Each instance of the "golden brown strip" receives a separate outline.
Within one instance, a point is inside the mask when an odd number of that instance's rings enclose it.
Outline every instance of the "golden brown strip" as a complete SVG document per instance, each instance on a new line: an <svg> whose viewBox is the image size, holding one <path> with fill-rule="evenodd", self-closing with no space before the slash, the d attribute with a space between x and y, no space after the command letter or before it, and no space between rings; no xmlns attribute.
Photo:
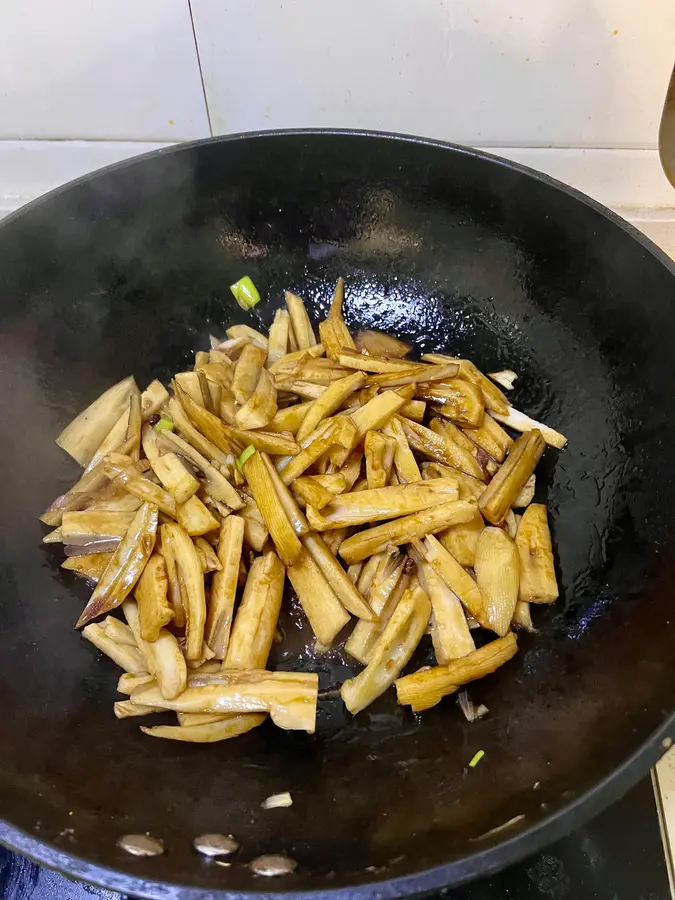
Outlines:
<svg viewBox="0 0 675 900"><path fill-rule="evenodd" d="M297 562L287 568L287 574L313 630L319 642L326 646L330 646L337 635L347 623L350 617L341 604L334 590L328 583L307 549L303 547Z"/></svg>
<svg viewBox="0 0 675 900"><path fill-rule="evenodd" d="M519 525L515 541L520 561L520 578L519 597L520 601L539 603L552 603L557 600L559 593L555 572L551 538L545 505L532 503L524 512Z"/></svg>
<svg viewBox="0 0 675 900"><path fill-rule="evenodd" d="M77 623L77 627L81 627L101 615L110 611L121 604L133 589L154 548L158 522L158 508L146 502L138 511L99 581Z"/></svg>
<svg viewBox="0 0 675 900"><path fill-rule="evenodd" d="M427 628L431 611L431 605L428 597L418 584L405 592L381 635L374 646L367 666L359 675L344 682L341 688L341 696L348 710L355 715L371 703L392 684L408 662L419 643Z"/></svg>
<svg viewBox="0 0 675 900"><path fill-rule="evenodd" d="M457 691L461 685L489 675L513 657L517 651L517 641L514 633L509 633L506 637L499 638L463 657L452 661L446 665L423 669L397 680L395 684L399 704L412 706L413 711L422 711L439 703L444 697Z"/></svg>
<svg viewBox="0 0 675 900"><path fill-rule="evenodd" d="M484 492L479 499L479 508L485 518L493 524L498 525L503 521L524 485L533 472L543 453L546 445L539 431L534 430L522 435L516 440L509 455Z"/></svg>
<svg viewBox="0 0 675 900"><path fill-rule="evenodd" d="M302 546L284 510L273 482L264 460L260 453L254 453L244 463L243 470L250 489L279 555L284 564L289 566L297 561L302 551Z"/></svg>
<svg viewBox="0 0 675 900"><path fill-rule="evenodd" d="M345 540L340 547L340 555L349 564L357 562L385 549L391 545L400 545L447 528L451 525L470 520L475 513L476 505L469 501L455 501L439 505L363 531Z"/></svg>
<svg viewBox="0 0 675 900"><path fill-rule="evenodd" d="M273 642L281 605L285 578L284 567L275 553L270 551L263 556L255 559L251 566L242 598L234 622L226 656L223 665L223 669L265 669Z"/></svg>
<svg viewBox="0 0 675 900"><path fill-rule="evenodd" d="M213 651L217 659L223 659L226 655L230 637L244 536L244 519L233 515L225 519L221 526L217 553L222 569L213 575L204 639Z"/></svg>

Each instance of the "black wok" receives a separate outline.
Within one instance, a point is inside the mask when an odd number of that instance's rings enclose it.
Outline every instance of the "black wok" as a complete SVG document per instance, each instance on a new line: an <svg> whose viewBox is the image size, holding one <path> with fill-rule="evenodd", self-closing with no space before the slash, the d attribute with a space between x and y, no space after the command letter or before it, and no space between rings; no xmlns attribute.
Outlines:
<svg viewBox="0 0 675 900"><path fill-rule="evenodd" d="M315 892L362 898L395 897L452 885L511 863L579 825L643 776L671 741L675 703L671 667L675 645L673 524L674 516L675 269L650 243L607 210L543 176L481 153L422 140L353 133L298 132L224 138L162 151L80 180L30 205L0 225L0 474L1 672L0 839L18 850L80 878L146 897L202 898L252 892ZM76 478L76 467L52 442L61 426L108 385L133 371L140 382L169 375L226 325L251 319L234 305L227 284L249 273L264 295L252 323L267 326L287 287L305 296L315 320L324 314L337 275L347 279L346 318L351 327L374 326L412 340L418 348L468 355L487 371L509 366L521 375L513 404L564 431L570 447L544 456L538 489L550 506L563 599L554 607L537 611L538 634L522 636L519 657L472 692L491 714L470 726L450 699L417 721L388 695L352 721L336 700L323 705L315 738L263 727L236 741L210 746L182 745L145 738L134 723L112 718L116 670L72 629L87 591L59 568L59 553L41 546L40 512ZM206 863L190 847L195 834L233 832L242 846L230 869ZM264 882L243 865L261 852L285 851L300 862L295 876ZM167 854L150 860L131 859L115 846L121 833L146 831L166 840ZM294 806L263 812L260 801L278 791L291 791ZM336 666L321 673L324 684L347 673ZM519 822L490 836L480 836L519 815ZM466 766L478 748L486 755L474 770Z"/></svg>

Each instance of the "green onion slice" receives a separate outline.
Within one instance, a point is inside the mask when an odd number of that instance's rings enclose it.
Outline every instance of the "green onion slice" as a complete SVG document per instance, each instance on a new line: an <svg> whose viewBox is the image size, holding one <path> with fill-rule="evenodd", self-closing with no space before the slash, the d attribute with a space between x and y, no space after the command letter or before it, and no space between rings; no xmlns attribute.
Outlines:
<svg viewBox="0 0 675 900"><path fill-rule="evenodd" d="M469 763L469 767L473 768L477 766L477 765L485 755L485 750L478 750Z"/></svg>
<svg viewBox="0 0 675 900"><path fill-rule="evenodd" d="M157 423L154 427L155 432L160 433L164 431L174 431L174 423L170 418L166 417L162 417Z"/></svg>
<svg viewBox="0 0 675 900"><path fill-rule="evenodd" d="M240 307L245 310L249 310L255 307L261 299L260 295L255 285L249 276L244 276L238 281L230 286L230 289Z"/></svg>
<svg viewBox="0 0 675 900"><path fill-rule="evenodd" d="M242 453L238 459L237 457L236 464L237 468L243 475L243 467L246 462L255 452L255 447L249 445Z"/></svg>

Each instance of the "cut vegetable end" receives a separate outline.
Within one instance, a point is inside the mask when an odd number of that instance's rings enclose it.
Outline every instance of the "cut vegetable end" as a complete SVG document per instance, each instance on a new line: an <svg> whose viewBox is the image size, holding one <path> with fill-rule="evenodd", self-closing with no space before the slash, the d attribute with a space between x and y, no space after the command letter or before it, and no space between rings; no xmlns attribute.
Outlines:
<svg viewBox="0 0 675 900"><path fill-rule="evenodd" d="M259 292L255 285L249 276L245 276L229 287L238 304L242 309L247 310L253 309L261 299Z"/></svg>

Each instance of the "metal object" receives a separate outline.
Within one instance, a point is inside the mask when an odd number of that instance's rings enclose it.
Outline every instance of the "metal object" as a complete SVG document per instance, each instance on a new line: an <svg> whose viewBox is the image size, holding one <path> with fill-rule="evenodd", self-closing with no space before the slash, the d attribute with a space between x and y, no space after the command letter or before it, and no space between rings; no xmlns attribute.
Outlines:
<svg viewBox="0 0 675 900"><path fill-rule="evenodd" d="M672 587L675 570L675 420L669 415L675 383L675 266L643 236L588 198L512 163L435 142L365 134L316 132L242 136L180 146L113 167L49 195L0 223L0 471L3 475L0 511L0 664L4 729L0 749L0 841L78 878L135 896L190 900L259 892L261 882L246 865L208 866L193 850L191 836L217 831L226 819L250 858L275 847L299 859L293 894L403 897L457 884L521 859L573 829L630 788L658 758L674 734ZM279 733L269 722L239 740L203 748L151 740L110 714L118 672L72 629L89 590L61 569L58 548L41 544L37 516L76 476L77 468L52 442L60 426L110 384L132 371L143 384L176 371L188 355L235 321L266 329L288 288L304 295L315 322L324 314L337 275L347 280L346 318L352 328L381 327L417 345L473 357L489 372L509 367L520 374L513 396L516 407L551 422L570 438L566 451L545 454L536 487L548 500L564 597L558 605L533 611L538 635L520 634L520 652L508 668L471 688L473 700L491 710L481 723L468 723L451 700L415 720L388 695L353 720L337 698L322 701L317 737ZM312 641L289 602L280 661L286 669L305 663ZM161 833L169 852L157 859L130 859L115 846L121 832ZM237 308L227 286L248 273L264 297L251 314ZM260 810L261 784L283 785L295 803L281 815ZM322 691L344 680L350 665L333 652L321 658ZM474 839L521 814L519 823L479 842ZM467 772L467 762L478 748L486 752L481 764ZM74 828L77 846L60 834Z"/></svg>

